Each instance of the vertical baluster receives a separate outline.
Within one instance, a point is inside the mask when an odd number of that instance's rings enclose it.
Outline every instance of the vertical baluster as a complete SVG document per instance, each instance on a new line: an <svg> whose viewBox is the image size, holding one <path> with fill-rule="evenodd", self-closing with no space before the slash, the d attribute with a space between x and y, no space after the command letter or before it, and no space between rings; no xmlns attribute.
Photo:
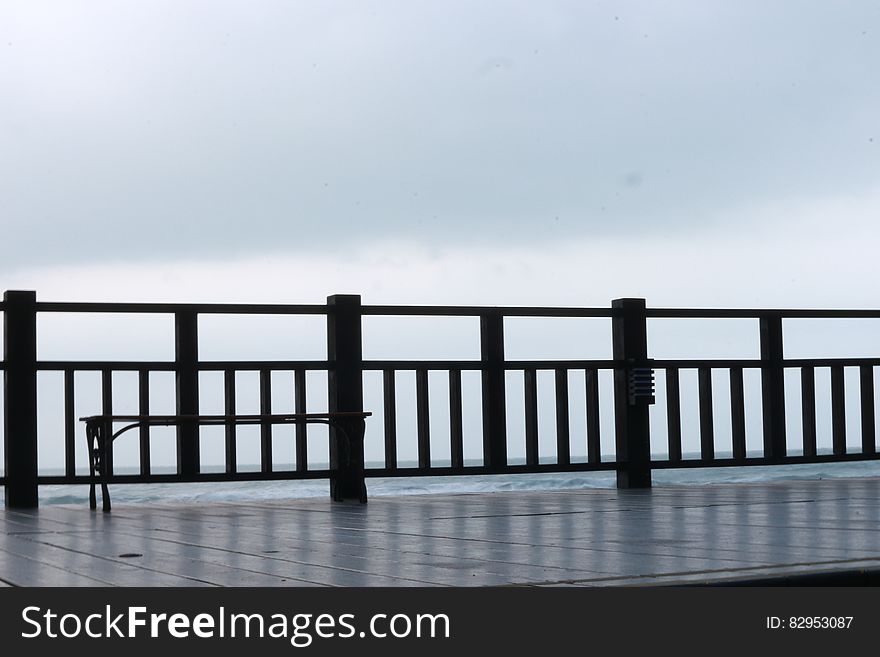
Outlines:
<svg viewBox="0 0 880 657"><path fill-rule="evenodd" d="M698 369L699 396L700 437L701 447L701 459L706 460L714 460L715 456L714 443L714 431L711 368L702 367Z"/></svg>
<svg viewBox="0 0 880 657"><path fill-rule="evenodd" d="M743 382L743 369L739 367L731 367L730 372L731 416L733 458L740 461L746 459L745 418L744 387Z"/></svg>
<svg viewBox="0 0 880 657"><path fill-rule="evenodd" d="M102 406L102 414L107 415L112 415L112 401L113 397L112 392L112 371L104 368L101 372ZM113 475L114 471L113 466L113 443L111 436L107 436L106 461L104 465L105 471L108 475Z"/></svg>
<svg viewBox="0 0 880 657"><path fill-rule="evenodd" d="M806 366L801 369L801 383L803 450L804 456L815 456L817 447L816 426L815 381L815 369L810 366Z"/></svg>
<svg viewBox="0 0 880 657"><path fill-rule="evenodd" d="M524 371L524 384L526 459L527 465L537 465L539 461L538 418L537 387L536 371L533 369L528 369Z"/></svg>
<svg viewBox="0 0 880 657"><path fill-rule="evenodd" d="M74 477L76 473L75 460L76 422L74 403L75 395L75 371L67 368L64 372L64 416L65 438L65 475L68 477Z"/></svg>
<svg viewBox="0 0 880 657"><path fill-rule="evenodd" d="M228 420L225 425L225 472L234 474L237 470L237 441L236 443L237 431L235 421ZM234 416L236 413L236 371L228 369L224 371L224 411L227 416Z"/></svg>
<svg viewBox="0 0 880 657"><path fill-rule="evenodd" d="M449 375L450 424L450 441L451 467L456 468L460 468L464 467L463 458L463 430L462 407L462 395L461 370L450 370Z"/></svg>
<svg viewBox="0 0 880 657"><path fill-rule="evenodd" d="M601 459L599 400L598 371L594 369L586 369L585 375L586 417L587 447L588 463L599 463Z"/></svg>
<svg viewBox="0 0 880 657"><path fill-rule="evenodd" d="M308 460L307 423L303 420L297 421L295 431L295 448L296 470L299 472L305 472L308 468ZM306 371L300 367L294 371L295 397L295 413L304 415L307 411L307 400Z"/></svg>
<svg viewBox="0 0 880 657"><path fill-rule="evenodd" d="M867 365L860 366L860 388L861 422L862 454L876 454L875 423L874 392L874 379L873 366Z"/></svg>
<svg viewBox="0 0 880 657"><path fill-rule="evenodd" d="M385 462L385 467L389 470L396 470L397 466L396 431L396 405L395 370L384 370L383 375L384 426Z"/></svg>
<svg viewBox="0 0 880 657"><path fill-rule="evenodd" d="M833 453L836 455L841 455L846 453L846 433L844 367L837 365L831 367L832 424L832 431Z"/></svg>
<svg viewBox="0 0 880 657"><path fill-rule="evenodd" d="M668 452L670 461L681 461L682 457L681 436L680 382L678 368L667 368L666 373L666 399L667 433Z"/></svg>
<svg viewBox="0 0 880 657"><path fill-rule="evenodd" d="M272 472L273 464L272 426L264 420L260 425L261 449L261 472L265 473ZM271 371L266 369L261 369L259 373L260 399L260 415L271 415Z"/></svg>
<svg viewBox="0 0 880 657"><path fill-rule="evenodd" d="M570 439L568 371L564 369L556 369L555 375L556 419L557 441L557 463L565 465L570 464Z"/></svg>
<svg viewBox="0 0 880 657"><path fill-rule="evenodd" d="M428 388L428 371L420 368L416 373L417 413L418 464L420 469L426 469L431 468L430 443L429 407Z"/></svg>
<svg viewBox="0 0 880 657"><path fill-rule="evenodd" d="M139 466L141 475L150 475L151 469L150 429L148 425L142 424L139 428ZM149 415L150 409L149 370L143 369L138 371L138 412L140 416Z"/></svg>

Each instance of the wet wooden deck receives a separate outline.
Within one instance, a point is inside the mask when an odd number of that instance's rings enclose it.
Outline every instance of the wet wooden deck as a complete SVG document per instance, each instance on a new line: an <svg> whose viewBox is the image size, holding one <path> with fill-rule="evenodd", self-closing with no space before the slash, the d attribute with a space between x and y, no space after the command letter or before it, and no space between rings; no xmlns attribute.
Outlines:
<svg viewBox="0 0 880 657"><path fill-rule="evenodd" d="M594 490L496 493L372 498L368 505L339 504L323 499L249 503L117 505L110 514L90 512L87 506L46 506L34 512L0 511L0 586L426 586L544 585L609 586L713 582L791 576L810 572L872 570L880 568L880 479L838 479L740 485L657 487L649 491Z"/></svg>

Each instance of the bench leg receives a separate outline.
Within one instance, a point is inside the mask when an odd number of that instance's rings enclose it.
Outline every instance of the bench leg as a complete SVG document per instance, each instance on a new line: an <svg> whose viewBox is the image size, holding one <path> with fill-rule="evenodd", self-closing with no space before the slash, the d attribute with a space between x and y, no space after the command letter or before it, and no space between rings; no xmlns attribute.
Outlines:
<svg viewBox="0 0 880 657"><path fill-rule="evenodd" d="M95 425L90 422L86 424L87 449L87 453L89 461L89 480L90 484L89 491L89 503L92 510L96 509L96 494L95 489L96 481L97 439L97 429Z"/></svg>
<svg viewBox="0 0 880 657"><path fill-rule="evenodd" d="M109 443L112 439L112 423L88 423L86 427L90 470L89 483L89 499L90 509L96 509L97 505L96 494L96 482L100 481L102 496L102 511L106 512L111 510L110 498L107 483L107 478L106 465L108 461Z"/></svg>
<svg viewBox="0 0 880 657"><path fill-rule="evenodd" d="M108 422L102 428L102 440L100 441L101 459L101 468L100 472L102 497L102 512L108 512L111 510L111 506L107 480L110 474L107 470L110 462L109 455L113 440L112 423Z"/></svg>
<svg viewBox="0 0 880 657"><path fill-rule="evenodd" d="M102 512L108 512L111 510L111 506L109 494L106 482L102 480L101 484L102 492Z"/></svg>

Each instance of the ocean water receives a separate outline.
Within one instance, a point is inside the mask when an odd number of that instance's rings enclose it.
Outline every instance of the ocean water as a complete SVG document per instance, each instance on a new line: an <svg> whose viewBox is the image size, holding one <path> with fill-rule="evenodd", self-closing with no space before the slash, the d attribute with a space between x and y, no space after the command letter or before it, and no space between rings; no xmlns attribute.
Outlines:
<svg viewBox="0 0 880 657"><path fill-rule="evenodd" d="M493 492L504 491L540 491L615 488L614 472L588 472L584 473L555 473L367 478L369 497ZM264 501L328 496L329 485L326 479L311 480L182 483L115 484L110 487L113 503L130 504L157 502L179 503ZM798 464L779 466L765 466L669 469L652 471L654 486L704 485L856 477L880 477L880 460L842 463ZM41 504L78 504L88 502L88 485L42 485L39 492Z"/></svg>

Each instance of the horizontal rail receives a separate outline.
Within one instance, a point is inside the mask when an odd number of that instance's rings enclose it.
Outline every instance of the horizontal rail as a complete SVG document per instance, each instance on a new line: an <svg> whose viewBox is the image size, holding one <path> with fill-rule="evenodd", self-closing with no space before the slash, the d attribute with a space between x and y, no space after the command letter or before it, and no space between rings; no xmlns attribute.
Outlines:
<svg viewBox="0 0 880 657"><path fill-rule="evenodd" d="M528 474L603 471L614 470L618 465L613 461L604 461L600 463L576 462L565 464L552 463L540 464L514 464L501 467L494 467L479 465L455 467L447 466L438 466L427 469L416 467L376 468L365 467L365 477L402 477L476 475L503 474Z"/></svg>
<svg viewBox="0 0 880 657"><path fill-rule="evenodd" d="M363 363L363 369L367 371L398 370L420 370L424 369L431 370L481 370L484 365L478 360L365 360Z"/></svg>
<svg viewBox="0 0 880 657"><path fill-rule="evenodd" d="M38 361L35 368L39 371L102 371L106 370L119 371L174 371L177 366L173 361L97 361L89 360L87 361Z"/></svg>
<svg viewBox="0 0 880 657"><path fill-rule="evenodd" d="M747 457L743 459L731 458L700 459L664 460L651 460L651 467L655 469L664 469L714 467L739 467L826 463L880 460L880 454L848 453L844 454L798 455L786 456L776 460L765 457Z"/></svg>
<svg viewBox="0 0 880 657"><path fill-rule="evenodd" d="M43 371L64 371L68 370L89 371L111 370L116 371L173 371L178 367L174 361L38 361L37 369ZM288 361L198 361L197 368L201 371L254 371L263 369L276 370L327 370L335 368L332 361ZM482 370L486 365L478 360L364 360L363 369L368 371L383 370L414 370L418 369L441 370L457 369L462 370ZM504 368L510 370L535 369L612 369L618 366L618 362L611 360L535 360L533 361L504 361ZM716 367L724 367L722 363Z"/></svg>
<svg viewBox="0 0 880 657"><path fill-rule="evenodd" d="M172 361L107 361L85 360L81 361L37 361L37 369L41 371L105 371L176 371L177 365ZM334 369L334 362L325 360L225 360L219 361L198 361L197 368L201 371L257 371L263 369L279 371L300 369L318 371ZM486 365L480 360L409 360L363 360L363 369L368 371L389 370L415 370L419 369L440 370L482 370ZM574 360L508 360L503 362L504 370L613 369L621 366L620 362L609 359ZM651 364L655 369L742 368L759 369L767 364L758 359L652 359ZM786 359L781 362L784 368L880 366L880 358L841 357L837 358L808 358ZM5 363L0 360L0 369L5 368Z"/></svg>
<svg viewBox="0 0 880 657"><path fill-rule="evenodd" d="M716 368L720 369L731 368L759 368L766 364L759 359L652 359L651 366L657 369L683 369Z"/></svg>
<svg viewBox="0 0 880 657"><path fill-rule="evenodd" d="M181 312L193 312L201 314L310 314L323 315L328 313L328 306L315 304L302 305L274 304L258 304L156 303L78 302L36 302L36 312L85 313L146 313L169 314Z"/></svg>
<svg viewBox="0 0 880 657"><path fill-rule="evenodd" d="M725 369L730 368L761 368L768 363L759 359L651 359L651 366L658 369L674 368L678 369L699 368ZM808 358L786 359L781 361L782 366L786 368L819 367L829 367L840 366L847 367L870 366L880 366L880 358L864 358L843 357L839 358Z"/></svg>
<svg viewBox="0 0 880 657"><path fill-rule="evenodd" d="M437 370L481 370L487 368L486 364L478 360L369 360L363 362L363 369L370 371L379 370L416 370L420 369ZM504 369L513 371L528 369L546 370L567 369L612 369L620 365L616 361L610 360L517 360L503 362Z"/></svg>
<svg viewBox="0 0 880 657"><path fill-rule="evenodd" d="M416 306L394 305L364 305L361 314L379 316L480 316L490 313L500 313L505 316L512 317L524 316L529 317L590 317L609 318L613 316L613 311L607 308L535 307L505 307L483 306Z"/></svg>
<svg viewBox="0 0 880 657"><path fill-rule="evenodd" d="M503 365L506 370L518 370L529 369L546 370L569 369L575 370L582 369L613 369L622 365L617 361L606 359L600 359L598 360L512 360L504 361Z"/></svg>
<svg viewBox="0 0 880 657"><path fill-rule="evenodd" d="M87 313L139 313L172 314L178 312L191 312L205 314L328 314L328 306L313 304L303 305L267 304L147 303L96 302L37 302L36 307L37 312ZM441 306L366 305L361 307L362 315L389 316L479 316L492 312L501 312L504 316L565 317L588 317L609 318L613 316L613 310L606 308L583 308L464 306Z"/></svg>
<svg viewBox="0 0 880 657"><path fill-rule="evenodd" d="M880 366L880 358L803 358L799 359L786 359L782 361L784 367L789 368L812 367L830 367L839 366L846 367L869 366Z"/></svg>
<svg viewBox="0 0 880 657"><path fill-rule="evenodd" d="M646 315L648 319L657 318L747 318L758 319L766 317L779 317L793 319L821 319L825 318L840 319L850 318L859 319L880 318L880 310L874 309L697 309L675 308L646 308Z"/></svg>
<svg viewBox="0 0 880 657"><path fill-rule="evenodd" d="M332 361L322 360L279 360L277 361L197 361L197 368L201 371L219 371L224 370L249 371L262 369L277 370L293 370L297 369L312 370L325 370L332 369L335 365Z"/></svg>
<svg viewBox="0 0 880 657"><path fill-rule="evenodd" d="M678 369L699 368L725 369L730 368L759 368L766 366L766 362L759 359L651 359L651 366L658 369L674 368ZM864 358L842 357L840 358L807 358L785 359L780 362L784 368L820 367L829 367L840 366L847 367L870 366L880 366L880 358Z"/></svg>
<svg viewBox="0 0 880 657"><path fill-rule="evenodd" d="M366 477L446 476L492 474L527 474L561 472L611 471L617 466L612 460L599 463L576 462L562 465L553 463L532 465L522 464L510 465L500 468L480 465L456 467L440 466L428 469L416 467L378 468L366 467L364 471ZM155 483L184 483L238 481L317 479L329 478L331 472L328 468L318 470L278 470L269 472L251 471L198 473L190 475L170 473L144 475L140 474L115 474L107 479L108 483L122 484ZM40 484L58 485L65 484L88 484L90 480L88 475L79 475L72 477L61 475L41 475L38 479Z"/></svg>
<svg viewBox="0 0 880 657"><path fill-rule="evenodd" d="M106 370L121 371L175 371L177 364L172 361L38 361L37 369L43 371L102 371ZM197 368L201 371L255 371L263 369L276 370L329 370L334 368L333 361L288 361L198 361ZM363 369L368 371L391 370L415 370L419 369L438 370L482 370L486 365L478 360L364 360ZM535 369L612 369L620 365L614 360L530 360L528 361L504 361L504 368L510 370ZM719 361L717 367L723 367L726 361Z"/></svg>
<svg viewBox="0 0 880 657"><path fill-rule="evenodd" d="M494 474L524 474L614 471L618 465L615 460L590 463L586 462L531 464L513 464L500 468L477 465L456 467L438 466L428 469L416 467L365 467L365 477L395 477L448 476ZM116 474L108 478L108 482L116 484L163 483L183 483L244 481L308 480L328 478L332 472L328 469L313 470L276 470L269 472L252 471L224 472L211 472L183 475L174 473L152 474ZM810 456L790 456L774 461L761 457L736 458L665 460L651 460L651 468L660 469L718 468L849 462L880 460L880 454L829 454ZM39 475L38 480L40 485L90 484L89 475ZM5 477L0 477L0 485L5 484Z"/></svg>
<svg viewBox="0 0 880 657"><path fill-rule="evenodd" d="M149 483L188 483L234 481L263 481L329 478L331 472L328 468L319 470L275 470L267 472L258 471L214 472L187 474L166 473L156 474L115 474L107 478L107 483L126 483L130 484ZM40 475L37 482L42 485L89 484L91 478L87 475L77 475L73 477L69 477L62 475Z"/></svg>
<svg viewBox="0 0 880 657"><path fill-rule="evenodd" d="M36 312L87 313L147 313L170 314L181 312L193 312L203 314L327 314L329 307L323 304L271 304L175 303L87 302L36 302ZM360 308L363 315L383 316L481 316L487 313L499 313L508 317L562 317L609 318L614 316L614 310L606 308L486 306L412 305L365 305ZM780 317L794 319L880 319L880 309L801 309L663 308L646 308L646 318L731 318L758 319L766 317ZM0 313L6 306L0 302Z"/></svg>
<svg viewBox="0 0 880 657"><path fill-rule="evenodd" d="M122 371L175 371L178 366L174 361L37 361L37 369L43 371L65 371L69 370L86 371L101 371L105 370ZM263 369L276 370L293 370L297 369L314 370L328 370L334 366L330 361L296 360L280 360L278 361L199 361L196 368L202 371L222 371L226 370L245 371L255 371Z"/></svg>

